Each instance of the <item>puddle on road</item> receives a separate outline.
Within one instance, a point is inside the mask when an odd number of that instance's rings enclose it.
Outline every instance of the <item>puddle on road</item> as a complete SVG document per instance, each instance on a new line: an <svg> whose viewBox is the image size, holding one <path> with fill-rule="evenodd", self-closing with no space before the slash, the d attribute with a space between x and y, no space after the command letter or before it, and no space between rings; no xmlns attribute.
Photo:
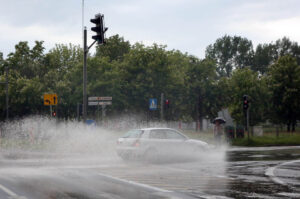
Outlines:
<svg viewBox="0 0 300 199"><path fill-rule="evenodd" d="M300 190L292 189L291 187L276 183L272 181L269 177L265 175L265 172L268 168L273 167L287 161L298 159L300 158L300 148L296 147L272 147L272 149L268 148L264 151L262 147L256 151L252 148L249 148L249 151L243 148L239 152L237 148L236 150L227 152L227 159L229 162L229 166L227 169L227 174L231 177L236 179L228 183L229 194L228 196L236 198L243 198L246 196L250 198L289 198L293 195L297 195ZM281 194L282 193L291 193L291 195ZM293 181L290 178L289 181Z"/></svg>

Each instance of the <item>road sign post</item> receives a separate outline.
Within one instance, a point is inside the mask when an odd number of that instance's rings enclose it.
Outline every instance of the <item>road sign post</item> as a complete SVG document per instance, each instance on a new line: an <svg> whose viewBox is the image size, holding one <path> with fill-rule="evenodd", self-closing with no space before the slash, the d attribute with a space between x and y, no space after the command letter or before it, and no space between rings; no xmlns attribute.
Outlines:
<svg viewBox="0 0 300 199"><path fill-rule="evenodd" d="M52 117L52 105L50 105L50 117Z"/></svg>
<svg viewBox="0 0 300 199"><path fill-rule="evenodd" d="M106 106L108 105L112 105L112 97L89 97L88 100L88 105L91 106L97 106L97 115L99 120L99 106L101 106L102 112L102 120L106 115Z"/></svg>
<svg viewBox="0 0 300 199"><path fill-rule="evenodd" d="M164 119L164 93L161 93L161 98L160 107L161 119L161 123Z"/></svg>
<svg viewBox="0 0 300 199"><path fill-rule="evenodd" d="M58 101L58 99L57 94L44 94L44 105L46 106L57 105Z"/></svg>
<svg viewBox="0 0 300 199"><path fill-rule="evenodd" d="M52 109L53 107L51 106L56 105L57 105L58 101L58 99L57 94L44 94L44 104L45 106L49 106L50 108L50 117L53 117L53 109Z"/></svg>
<svg viewBox="0 0 300 199"><path fill-rule="evenodd" d="M153 98L149 99L149 110L157 110L157 99L156 98Z"/></svg>

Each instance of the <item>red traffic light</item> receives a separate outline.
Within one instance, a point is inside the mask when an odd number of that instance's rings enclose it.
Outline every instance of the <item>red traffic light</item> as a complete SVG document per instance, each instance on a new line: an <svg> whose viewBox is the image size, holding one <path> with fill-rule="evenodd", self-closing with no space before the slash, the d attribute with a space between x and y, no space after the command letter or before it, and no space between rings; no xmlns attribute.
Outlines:
<svg viewBox="0 0 300 199"><path fill-rule="evenodd" d="M166 99L165 102L165 108L168 109L170 105L170 100Z"/></svg>
<svg viewBox="0 0 300 199"><path fill-rule="evenodd" d="M52 112L52 116L55 117L56 116L56 112L54 112L56 111Z"/></svg>
<svg viewBox="0 0 300 199"><path fill-rule="evenodd" d="M249 108L249 102L248 97L249 96L245 95L243 97L243 109L246 110Z"/></svg>

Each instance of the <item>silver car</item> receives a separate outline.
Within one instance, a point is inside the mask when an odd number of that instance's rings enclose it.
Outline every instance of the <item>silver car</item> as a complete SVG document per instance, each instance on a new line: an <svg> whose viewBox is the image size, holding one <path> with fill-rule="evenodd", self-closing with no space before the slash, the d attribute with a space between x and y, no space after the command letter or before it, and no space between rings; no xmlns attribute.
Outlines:
<svg viewBox="0 0 300 199"><path fill-rule="evenodd" d="M185 135L178 131L174 129L168 128L144 128L142 129L136 129L128 131L124 136L120 137L117 141L117 152L120 157L126 160L132 159L156 160L161 159L182 158L193 157L200 152L202 152L209 148L209 145L205 142L198 140L190 139Z"/></svg>

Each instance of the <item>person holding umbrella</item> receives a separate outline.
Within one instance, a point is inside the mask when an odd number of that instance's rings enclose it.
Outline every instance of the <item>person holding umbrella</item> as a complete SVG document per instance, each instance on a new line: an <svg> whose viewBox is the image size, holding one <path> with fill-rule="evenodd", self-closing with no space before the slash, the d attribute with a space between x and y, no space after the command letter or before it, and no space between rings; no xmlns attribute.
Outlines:
<svg viewBox="0 0 300 199"><path fill-rule="evenodd" d="M214 129L214 135L215 141L219 144L221 143L221 139L223 134L224 134L222 125L220 125L226 123L226 122L223 118L219 117L218 117L214 119L213 122L215 124Z"/></svg>

